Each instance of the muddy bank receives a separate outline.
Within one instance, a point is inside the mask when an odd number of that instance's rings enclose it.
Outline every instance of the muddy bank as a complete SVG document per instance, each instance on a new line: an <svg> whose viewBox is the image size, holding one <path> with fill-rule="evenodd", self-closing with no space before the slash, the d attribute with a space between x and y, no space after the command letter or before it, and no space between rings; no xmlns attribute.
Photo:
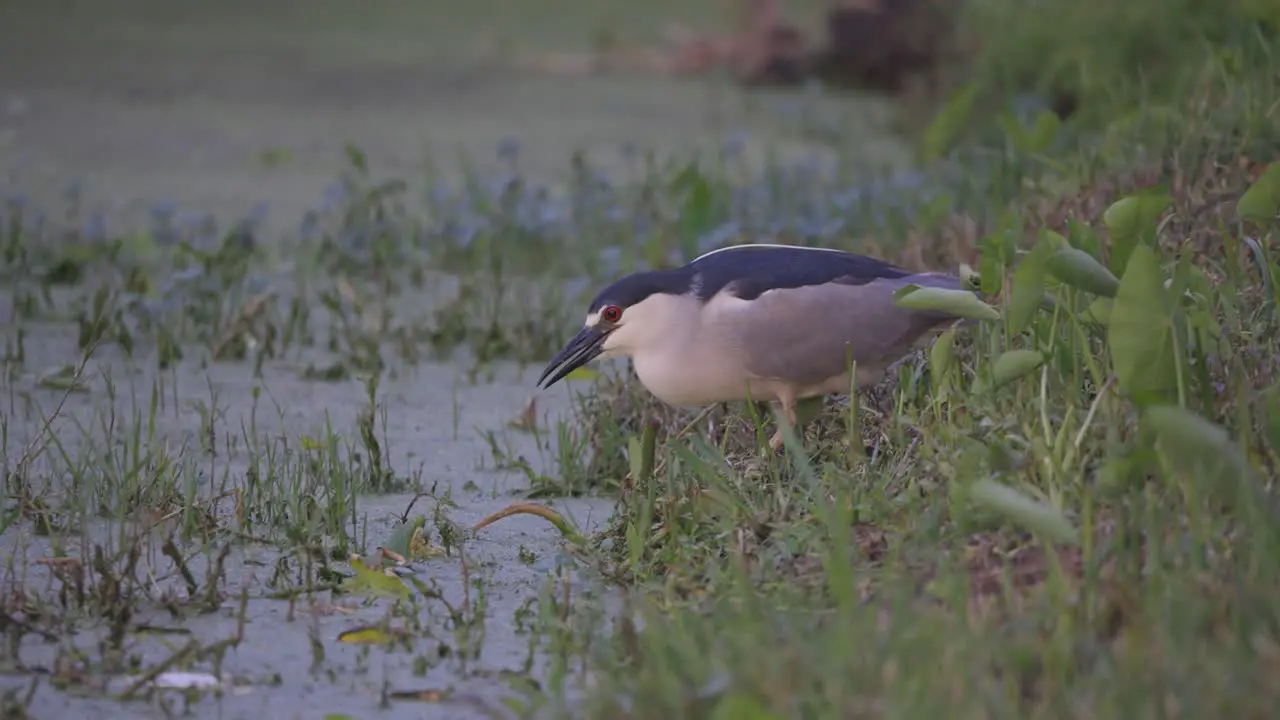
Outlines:
<svg viewBox="0 0 1280 720"><path fill-rule="evenodd" d="M314 717L318 709L366 717L387 690L435 689L492 700L508 688L505 672L523 676L528 663L540 670L543 661L530 654L530 634L520 626L520 610L540 591L562 561L559 535L539 518L512 517L487 528L465 543L466 571L457 555L414 561L415 577L439 587L448 602L464 609L482 632L460 641L442 604L425 603L410 615L425 628L413 648L394 653L341 644L336 638L345 630L386 619L388 602L318 593L289 600L264 599L280 589L273 579L282 565L296 567L298 560L285 543L236 543L226 561L218 608L175 619L158 598L188 594L162 547L168 525L146 531L139 574L154 579L153 593L136 601L124 650L145 670L164 659L191 637L210 644L236 633L239 593L250 593L243 643L227 654L221 670L237 685L221 699L196 703L228 717ZM540 472L555 472L532 436L503 430L520 413L531 394L532 377L509 366L496 367L494 383L469 385L456 366L424 364L385 384L379 407L386 421L379 431L392 470L457 503L443 509L450 521L466 527L512 502L528 482L522 473L498 471L486 431L494 431L503 451L526 459ZM325 439L327 426L340 437L356 436L357 415L369 402L361 382L320 383L299 379L299 368L282 362L255 379L243 365L179 366L164 382L155 440L192 464L186 474L199 498L214 497L224 477L241 486L249 469L267 461L237 437ZM58 486L75 474L104 495L111 484L124 484L130 434L149 419L157 375L110 358L109 352L86 367L85 392L69 394L51 428L68 457L53 452L37 464L30 477L52 508L75 502ZM7 591L54 599L62 584L38 561L61 555L80 556L82 547L120 548L146 521L129 516L96 522L84 532L40 533L33 522L13 528L0 539L9 558ZM63 392L36 384L36 373L25 373L4 384L4 398L10 431L8 457L17 456L63 399ZM67 648L80 647L92 668L109 624L99 620L55 641L29 633L18 656L26 668L54 670L67 661ZM391 493L358 499L355 522L369 552L384 542L414 497ZM45 684L31 709L38 717L63 711L94 712L110 717L134 717L140 706L66 696ZM47 369L77 356L72 334L51 329L28 338L28 366ZM552 500L547 501L590 531L608 518L609 500ZM218 548L210 546L187 558L192 574L203 582ZM541 397L544 424L565 411L565 392ZM102 685L118 692L125 679L88 674L85 689ZM431 517L434 498L419 499L412 514ZM389 715L419 716L422 707L410 702ZM152 635L139 630L146 626L181 630L180 635ZM5 687L24 688L31 675L8 676ZM277 455L281 483L293 476ZM199 452L210 438L218 453ZM108 397L107 383L115 384L115 402ZM459 660L461 653L477 653L472 661ZM139 517L152 509L138 506Z"/></svg>

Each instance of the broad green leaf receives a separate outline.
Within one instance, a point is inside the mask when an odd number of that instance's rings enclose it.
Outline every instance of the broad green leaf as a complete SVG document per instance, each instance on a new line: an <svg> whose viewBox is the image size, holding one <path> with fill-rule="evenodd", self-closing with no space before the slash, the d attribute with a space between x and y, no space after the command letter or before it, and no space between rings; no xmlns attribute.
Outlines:
<svg viewBox="0 0 1280 720"><path fill-rule="evenodd" d="M1108 326L1108 342L1119 387L1140 402L1154 394L1166 392L1174 388L1176 380L1170 310L1158 260L1153 250L1144 245L1135 247L1112 304Z"/></svg>
<svg viewBox="0 0 1280 720"><path fill-rule="evenodd" d="M999 249L1001 261L1007 266L1011 266L1016 258L1022 233L1020 221L1016 220L1012 219L1003 222L1001 231L994 234L994 243Z"/></svg>
<svg viewBox="0 0 1280 720"><path fill-rule="evenodd" d="M1182 407L1171 405L1158 405L1145 408L1142 417L1143 425L1153 430L1160 441L1160 452L1166 456L1172 466L1186 471L1201 484L1201 489L1216 495L1221 500L1230 502L1239 499L1250 499L1254 490L1252 472L1241 449L1224 428Z"/></svg>
<svg viewBox="0 0 1280 720"><path fill-rule="evenodd" d="M655 461L656 435L656 427L651 423L646 423L640 436L631 435L628 439L628 454L632 483L640 484L648 481L653 470Z"/></svg>
<svg viewBox="0 0 1280 720"><path fill-rule="evenodd" d="M1163 192L1140 192L1123 197L1115 202L1104 211L1103 218L1105 224L1113 235L1134 236L1146 231L1154 230L1160 216L1172 202L1172 196Z"/></svg>
<svg viewBox="0 0 1280 720"><path fill-rule="evenodd" d="M941 334L935 341L930 351L930 371L934 384L941 388L949 383L950 370L954 356L954 342L956 334L954 329L949 329Z"/></svg>
<svg viewBox="0 0 1280 720"><path fill-rule="evenodd" d="M1068 520L1056 509L1004 484L991 480L984 479L976 482L969 490L969 497L981 505L993 510L1030 531L1059 542L1075 544L1077 540L1077 532Z"/></svg>
<svg viewBox="0 0 1280 720"><path fill-rule="evenodd" d="M1057 279L1067 285L1104 297L1114 297L1119 285L1119 280L1105 267L1085 251L1075 248L1065 247L1057 250L1047 259L1047 271Z"/></svg>
<svg viewBox="0 0 1280 720"><path fill-rule="evenodd" d="M945 312L958 317L994 321L999 321L1000 315L996 309L985 303L970 291L920 286L911 284L895 292L894 296L896 305L910 309Z"/></svg>
<svg viewBox="0 0 1280 720"><path fill-rule="evenodd" d="M1088 318L1102 325L1108 325L1110 318L1111 310L1113 302L1111 298L1101 297L1094 300L1088 307L1085 312Z"/></svg>
<svg viewBox="0 0 1280 720"><path fill-rule="evenodd" d="M992 382L994 387L999 387L1005 384L1016 380L1034 371L1044 363L1044 355L1036 350L1016 349L1004 352L994 363L992 371Z"/></svg>
<svg viewBox="0 0 1280 720"><path fill-rule="evenodd" d="M945 156L963 133L970 120L980 89L976 83L971 83L957 90L941 109L926 129L923 135L920 152L922 160L929 161Z"/></svg>
<svg viewBox="0 0 1280 720"><path fill-rule="evenodd" d="M1053 251L1047 239L1041 237L1022 260L1012 276L1008 312L1009 330L1011 334L1018 334L1026 328L1042 304L1044 293L1046 263Z"/></svg>
<svg viewBox="0 0 1280 720"><path fill-rule="evenodd" d="M1104 212L1103 219L1110 232L1112 243L1110 261L1110 269L1115 273L1128 266L1129 256L1141 237L1154 236L1160 216L1174 200L1168 193L1159 191L1145 191L1124 197L1114 203Z"/></svg>
<svg viewBox="0 0 1280 720"><path fill-rule="evenodd" d="M1099 235L1091 225L1074 216L1068 219L1068 235L1069 245L1087 252L1096 259L1101 258L1101 241Z"/></svg>
<svg viewBox="0 0 1280 720"><path fill-rule="evenodd" d="M1258 222L1274 222L1280 214L1280 162L1273 162L1240 198L1237 204L1237 212L1241 218Z"/></svg>
<svg viewBox="0 0 1280 720"><path fill-rule="evenodd" d="M384 570L367 566L359 555L353 555L349 558L349 562L356 576L343 583L345 591L356 593L364 593L377 596L408 597L410 593L409 589L404 585L400 578L389 570Z"/></svg>
<svg viewBox="0 0 1280 720"><path fill-rule="evenodd" d="M984 253L979 259L978 279L981 292L987 295L994 295L1000 291L1004 276L1004 268L999 258L993 253Z"/></svg>
<svg viewBox="0 0 1280 720"><path fill-rule="evenodd" d="M1157 431L1162 439L1171 440L1179 451L1184 451L1192 455L1201 456L1238 454L1239 450L1224 428L1182 407L1171 405L1152 405L1143 410L1143 421Z"/></svg>
<svg viewBox="0 0 1280 720"><path fill-rule="evenodd" d="M1068 239L1056 231L1047 228L1041 230L1038 237L1042 241L1046 243L1051 251L1056 251L1061 248L1070 247L1071 245Z"/></svg>

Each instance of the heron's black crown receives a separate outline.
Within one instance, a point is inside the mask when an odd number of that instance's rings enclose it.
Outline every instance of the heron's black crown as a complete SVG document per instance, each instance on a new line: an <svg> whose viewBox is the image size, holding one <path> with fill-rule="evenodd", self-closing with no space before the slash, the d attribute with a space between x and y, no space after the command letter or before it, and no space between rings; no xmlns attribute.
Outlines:
<svg viewBox="0 0 1280 720"><path fill-rule="evenodd" d="M850 253L784 245L742 245L707 254L680 268L637 273L624 277L602 290L592 301L588 312L595 312L605 305L615 305L625 308L635 304L656 293L680 295L693 292L704 303L726 288L736 297L751 300L772 289L786 289L830 283L859 285L883 278L899 278L911 275L910 271L876 259Z"/></svg>

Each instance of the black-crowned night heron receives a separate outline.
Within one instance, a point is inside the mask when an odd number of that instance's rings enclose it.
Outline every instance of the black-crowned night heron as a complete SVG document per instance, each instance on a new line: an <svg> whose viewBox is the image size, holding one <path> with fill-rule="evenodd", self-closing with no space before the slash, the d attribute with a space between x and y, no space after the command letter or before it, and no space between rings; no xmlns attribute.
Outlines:
<svg viewBox="0 0 1280 720"><path fill-rule="evenodd" d="M872 258L831 249L750 243L711 251L680 268L629 274L600 291L590 305L584 326L552 360L538 380L545 389L594 358L629 357L642 384L661 401L674 406L694 406L749 399L779 402L789 424L796 426L796 401L842 393L879 381L889 366L955 316L943 312L908 309L894 304L894 292L908 284L961 290L962 279L945 273L916 273ZM782 446L781 428L770 441L775 452ZM850 369L856 367L855 385L851 387Z"/></svg>

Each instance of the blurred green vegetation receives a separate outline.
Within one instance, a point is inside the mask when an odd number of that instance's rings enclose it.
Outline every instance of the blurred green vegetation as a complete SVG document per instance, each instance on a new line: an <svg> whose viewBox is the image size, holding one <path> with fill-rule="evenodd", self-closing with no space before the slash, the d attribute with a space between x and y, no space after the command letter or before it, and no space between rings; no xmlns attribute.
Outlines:
<svg viewBox="0 0 1280 720"><path fill-rule="evenodd" d="M961 35L976 38L977 47L967 69L972 79L987 87L1026 89L1043 93L1070 93L1078 99L1081 119L1091 123L1106 122L1145 103L1161 105L1185 99L1184 90L1202 78L1206 57L1219 56L1222 60L1221 72L1241 72L1266 60L1275 48L1276 32L1280 25L1280 4L1265 0L1052 0L968 0L962 13Z"/></svg>
<svg viewBox="0 0 1280 720"><path fill-rule="evenodd" d="M895 259L935 266L975 261L997 320L943 335L924 356L902 364L892 381L849 404L834 401L781 460L757 452L769 419L729 410L702 433L688 416L654 402L628 377L600 384L582 402L583 428L561 434L613 462L563 463L567 485L619 485L623 498L610 531L595 539L604 571L633 589L613 630L581 620L549 623L559 673L591 677L585 708L590 717L937 717L1084 718L1268 716L1280 697L1266 680L1280 665L1280 622L1276 612L1280 458L1276 241L1280 226L1280 66L1271 7L1260 4L1047 2L1032 4L976 0L965 22L983 21L983 48L923 135L924 156L960 178L943 193L942 212L915 212L868 238L843 240ZM990 101L993 91L1019 87L1077 93L1081 111L1062 122L1051 111ZM583 706L558 699L566 716Z"/></svg>

